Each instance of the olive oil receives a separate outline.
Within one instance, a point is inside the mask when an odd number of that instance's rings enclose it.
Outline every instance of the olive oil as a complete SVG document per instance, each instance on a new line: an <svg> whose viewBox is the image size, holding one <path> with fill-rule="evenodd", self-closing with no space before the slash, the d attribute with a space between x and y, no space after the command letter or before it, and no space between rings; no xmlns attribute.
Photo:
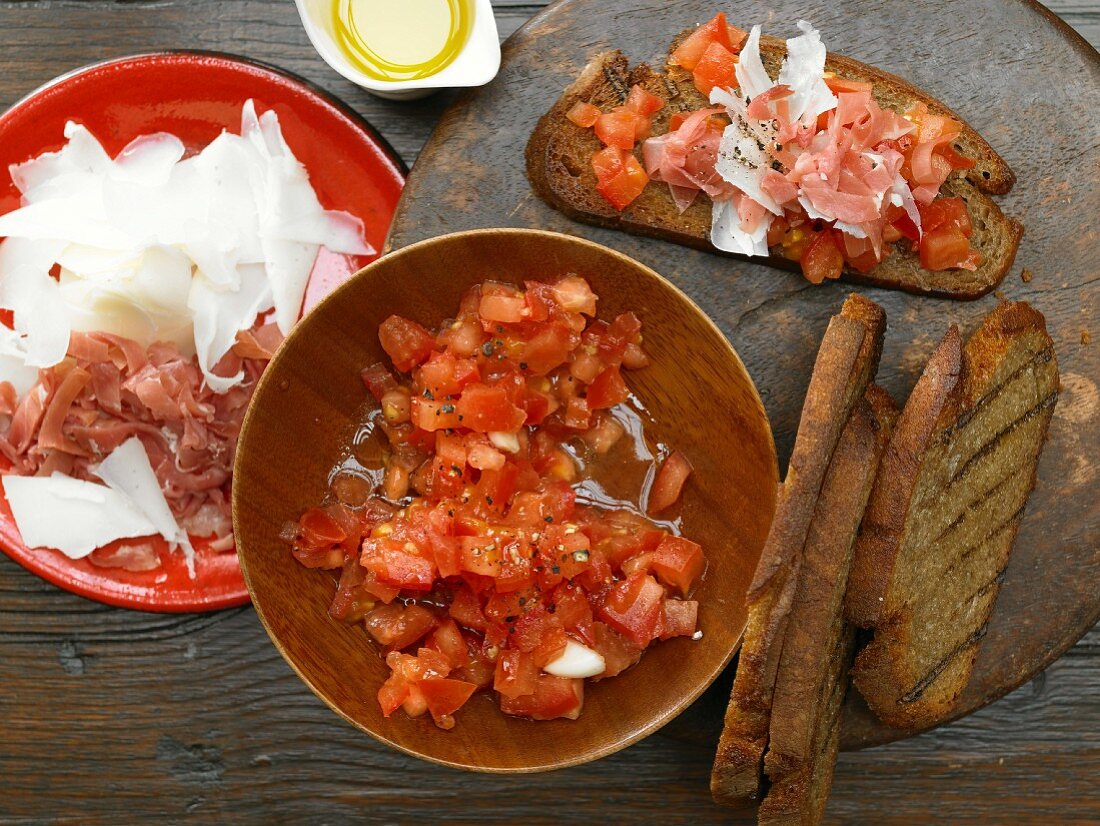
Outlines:
<svg viewBox="0 0 1100 826"><path fill-rule="evenodd" d="M370 77L384 81L403 81L424 78L439 72L454 60L465 45L471 31L474 13L472 0L331 0L333 34L337 46L358 69Z"/></svg>

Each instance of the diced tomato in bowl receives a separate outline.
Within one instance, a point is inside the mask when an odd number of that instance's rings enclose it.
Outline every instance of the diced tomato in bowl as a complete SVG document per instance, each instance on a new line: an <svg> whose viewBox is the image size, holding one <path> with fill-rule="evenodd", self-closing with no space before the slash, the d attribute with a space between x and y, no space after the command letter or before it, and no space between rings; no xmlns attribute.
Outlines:
<svg viewBox="0 0 1100 826"><path fill-rule="evenodd" d="M579 501L575 486L582 471L613 452L628 435L621 410L632 401L624 371L645 367L641 320L631 312L607 321L596 319L598 298L584 278L572 274L553 283L483 283L465 294L456 317L436 333L397 315L384 320L378 336L393 365L374 364L361 372L365 389L382 407L369 421L378 483L364 503L310 508L286 534L301 564L340 572L330 614L338 622L360 622L385 656L391 674L376 691L381 713L430 717L442 730L454 727L464 705L477 691L495 694L504 713L537 720L574 719L583 711L584 678L608 679L632 667L652 643L696 633L698 603L688 597L706 568L702 547L643 514L641 503L612 511ZM651 514L669 508L680 498L692 465L676 450L656 470L648 501ZM664 102L636 86L623 109L643 118L653 114Z"/></svg>

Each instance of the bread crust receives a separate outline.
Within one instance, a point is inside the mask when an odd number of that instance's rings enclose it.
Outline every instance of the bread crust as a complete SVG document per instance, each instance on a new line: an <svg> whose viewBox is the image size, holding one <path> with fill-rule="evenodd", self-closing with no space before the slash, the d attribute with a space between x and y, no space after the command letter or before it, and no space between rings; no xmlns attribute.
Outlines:
<svg viewBox="0 0 1100 826"><path fill-rule="evenodd" d="M780 490L776 513L748 594L748 620L711 780L712 795L720 804L739 805L758 796L775 680L809 525L829 465L845 425L877 369L886 322L882 308L864 297L852 294L826 330L811 379L787 475Z"/></svg>
<svg viewBox="0 0 1100 826"><path fill-rule="evenodd" d="M659 72L642 63L632 70L620 51L598 53L538 123L526 147L526 166L533 189L544 201L574 220L659 239L798 272L799 264L778 255L751 258L717 251L710 243L710 200L703 194L681 215L664 187L649 187L622 212L615 210L596 191L589 159L601 146L591 130L575 126L564 117L573 104L582 100L605 108L622 103L631 84L638 83L669 102L653 121L656 134L667 130L668 118L674 111L688 111L708 104L694 88L689 74L672 66ZM898 77L840 55L829 54L825 68L849 78L874 84L873 94L880 105L898 109L916 100L927 104L930 111L957 119L964 125L957 143L962 152L976 161L975 169L953 175L944 186L945 194L965 198L975 221L974 244L984 256L977 270L928 271L921 269L915 251L900 249L867 274L845 267L843 281L959 300L973 300L992 291L1004 278L1014 260L1024 229L1018 222L1005 216L988 194L1002 194L1011 188L1016 178L1006 163L978 133L943 103ZM761 40L761 57L774 76L785 52L785 41L764 36ZM682 33L670 51L687 33Z"/></svg>
<svg viewBox="0 0 1100 826"><path fill-rule="evenodd" d="M881 457L899 409L886 392L873 385L853 413L833 455L805 546L798 586L781 655L771 713L765 769L771 782L807 767L817 753L816 733L830 673L835 681L841 663L834 661L829 629L844 623L842 602L846 591L856 535Z"/></svg>

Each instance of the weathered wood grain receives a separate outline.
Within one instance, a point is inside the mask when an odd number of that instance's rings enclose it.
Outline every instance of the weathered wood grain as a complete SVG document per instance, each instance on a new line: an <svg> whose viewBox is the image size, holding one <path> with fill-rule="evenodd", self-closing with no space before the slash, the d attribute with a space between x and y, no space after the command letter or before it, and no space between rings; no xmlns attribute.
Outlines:
<svg viewBox="0 0 1100 826"><path fill-rule="evenodd" d="M584 767L533 777L488 777L441 769L387 750L340 721L289 670L248 608L201 616L153 615L110 609L61 592L0 556L0 823L240 822L403 823L446 816L454 823L730 822L730 815L711 804L706 789L712 752L704 745L659 734L613 757ZM1097 628L1033 681L980 712L927 735L841 756L828 813L842 824L1100 822L1100 633ZM280 64L340 95L371 120L411 164L450 97L443 94L415 104L393 104L369 97L331 72L311 51L289 0L71 0L0 2L0 107L66 69L123 53L170 47L225 49ZM1051 4L1095 45L1100 42L1100 1L1062 0ZM501 34L510 34L538 7L506 1L497 3ZM902 384L920 356L893 352L884 361L902 366L892 380ZM743 313L767 318L775 302L746 300ZM811 313L806 346L825 321ZM780 421L776 429L789 440L795 421Z"/></svg>

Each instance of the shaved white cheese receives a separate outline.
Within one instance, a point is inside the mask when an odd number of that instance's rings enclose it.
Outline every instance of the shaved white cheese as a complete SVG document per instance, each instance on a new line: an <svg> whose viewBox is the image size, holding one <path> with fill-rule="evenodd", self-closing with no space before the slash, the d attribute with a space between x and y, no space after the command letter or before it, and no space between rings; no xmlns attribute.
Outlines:
<svg viewBox="0 0 1100 826"><path fill-rule="evenodd" d="M597 676L606 670L606 664L602 655L590 648L574 640L568 639L566 645L565 651L556 659L545 666L543 670L551 675L569 678L584 678Z"/></svg>
<svg viewBox="0 0 1100 826"><path fill-rule="evenodd" d="M194 319L194 338L199 363L211 388L220 393L239 383L243 376L243 371L233 377L225 378L215 375L213 369L219 360L232 346L238 330L247 329L259 313L272 307L271 288L263 266L254 264L239 267L240 286L236 291L220 289L200 273L192 280L188 304Z"/></svg>
<svg viewBox="0 0 1100 826"><path fill-rule="evenodd" d="M867 233L860 225L843 222L838 220L834 225L835 229L846 233L854 238L863 239L868 237Z"/></svg>
<svg viewBox="0 0 1100 826"><path fill-rule="evenodd" d="M768 126L747 117L745 101L735 94L717 88L712 91L711 102L725 107L732 123L724 129L719 145L718 156L715 166L716 170L722 178L774 214L780 216L784 210L760 188L764 175L775 159L764 148L774 144L774 136Z"/></svg>
<svg viewBox="0 0 1100 826"><path fill-rule="evenodd" d="M45 153L20 164L13 165L9 168L12 180L21 193L25 203L33 203L41 198L54 196L54 188L62 192L66 188L57 184L70 182L73 177L84 175L96 176L104 173L110 168L111 159L102 146L86 128L73 122L67 122L63 133L68 142L62 150Z"/></svg>
<svg viewBox="0 0 1100 826"><path fill-rule="evenodd" d="M793 91L788 102L791 121L799 121L805 124L813 123L820 114L835 108L838 101L825 82L823 76L825 68L826 50L817 30L805 20L799 20L797 26L804 34L786 40L787 54L781 67L778 83L786 85Z"/></svg>
<svg viewBox="0 0 1100 826"><path fill-rule="evenodd" d="M234 344L238 332L254 325L257 314L274 309L274 319L285 335L299 316L306 286L320 247L342 254L371 255L360 221L345 213L324 210L304 170L285 141L275 112L258 115L251 99L243 105L240 134L223 133L198 154L185 159L183 144L177 137L164 133L137 137L113 160L85 127L70 123L65 128L66 146L10 168L24 206L0 218L0 307L12 310L28 364L47 367L63 359L71 330L112 332L148 345L157 340L174 341L185 354L197 353L208 385L222 393L242 378L216 376L212 370ZM61 287L48 273L56 262L62 269Z"/></svg>
<svg viewBox="0 0 1100 826"><path fill-rule="evenodd" d="M761 186L764 174L771 164L771 158L760 147L760 143L743 130L741 121L736 120L725 128L719 146L716 169L723 179L760 204L771 213L777 215L782 214L782 209L769 195L764 192Z"/></svg>
<svg viewBox="0 0 1100 826"><path fill-rule="evenodd" d="M104 480L110 489L128 498L165 539L172 549L179 548L183 550L190 577L195 578L194 552L186 531L179 527L173 516L151 465L145 449L137 437L132 437L116 448L107 458L90 472Z"/></svg>
<svg viewBox="0 0 1100 826"><path fill-rule="evenodd" d="M16 297L21 310L14 318L14 329L23 336L22 347L26 366L49 367L59 362L65 357L69 341L69 328L65 308L60 296L60 286L47 272L20 267L6 274L0 285L0 297Z"/></svg>
<svg viewBox="0 0 1100 826"><path fill-rule="evenodd" d="M822 212L815 208L810 200L805 195L800 193L797 197L799 203L806 212L807 216L812 220L816 220L833 221L835 217Z"/></svg>
<svg viewBox="0 0 1100 826"><path fill-rule="evenodd" d="M919 236L923 234L921 219L920 213L908 183L899 172L895 177L891 191L891 202L904 208L909 218L916 226Z"/></svg>
<svg viewBox="0 0 1100 826"><path fill-rule="evenodd" d="M0 325L0 381L6 381L12 384L18 397L22 398L32 386L36 383L38 375L38 368L26 365L26 355L22 348L24 339L18 333L3 325Z"/></svg>
<svg viewBox="0 0 1100 826"><path fill-rule="evenodd" d="M761 25L753 25L739 55L738 61L735 65L735 76L738 83L741 97L751 99L766 91L774 85L763 65L759 49L759 43L761 32Z"/></svg>
<svg viewBox="0 0 1100 826"><path fill-rule="evenodd" d="M49 477L22 477L11 475L3 477L3 487L17 527L26 546L54 548L74 559L82 558L97 548L119 539L157 534L156 527L128 496L106 486L55 473Z"/></svg>
<svg viewBox="0 0 1100 826"><path fill-rule="evenodd" d="M720 250L750 256L768 256L767 233L773 219L772 215L765 215L754 232L748 233L740 228L740 218L736 208L731 200L714 200L712 208L712 223L710 239L712 244Z"/></svg>

